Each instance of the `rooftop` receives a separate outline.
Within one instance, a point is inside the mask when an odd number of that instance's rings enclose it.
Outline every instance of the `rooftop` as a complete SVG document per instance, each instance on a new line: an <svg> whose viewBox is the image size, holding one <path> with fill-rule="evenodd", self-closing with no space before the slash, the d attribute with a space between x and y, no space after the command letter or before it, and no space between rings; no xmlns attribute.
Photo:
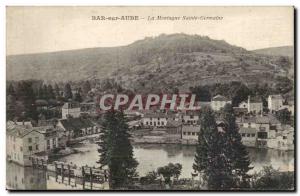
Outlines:
<svg viewBox="0 0 300 196"><path fill-rule="evenodd" d="M80 118L73 118L63 119L59 120L59 121L66 130L77 130L81 129L88 128L95 126L95 124L89 119L82 118L78 117Z"/></svg>
<svg viewBox="0 0 300 196"><path fill-rule="evenodd" d="M270 114L266 116L255 116L245 117L241 119L241 122L244 123L250 123L267 124L272 124L270 125L276 124L280 124L279 120L274 116Z"/></svg>
<svg viewBox="0 0 300 196"><path fill-rule="evenodd" d="M253 133L256 133L258 131L254 128L241 127L239 131L241 133L251 133L249 134Z"/></svg>
<svg viewBox="0 0 300 196"><path fill-rule="evenodd" d="M229 101L229 99L224 96L220 95L216 95L216 96L212 98L212 101Z"/></svg>
<svg viewBox="0 0 300 196"><path fill-rule="evenodd" d="M269 95L270 98L275 99L282 99L284 98L280 95Z"/></svg>

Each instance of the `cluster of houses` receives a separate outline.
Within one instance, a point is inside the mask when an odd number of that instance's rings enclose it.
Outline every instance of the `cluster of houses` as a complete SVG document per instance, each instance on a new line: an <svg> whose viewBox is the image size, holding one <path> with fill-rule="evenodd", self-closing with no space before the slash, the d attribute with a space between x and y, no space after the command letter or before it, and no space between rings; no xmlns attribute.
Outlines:
<svg viewBox="0 0 300 196"><path fill-rule="evenodd" d="M294 104L284 105L284 100L281 95L270 95L268 98L268 105L269 113L263 113L263 104L262 100L256 97L248 97L247 101L240 103L238 107L234 107L234 111L238 114L243 114L241 115L237 115L237 124L240 129L243 144L249 147L268 148L272 148L284 150L294 150L294 128L289 125L282 125L275 117L274 112L284 109L288 109L291 113L291 115L294 115ZM145 113L142 117L141 123L144 128L156 128L165 129L167 134L176 134L183 144L193 144L197 143L200 130L199 116L196 111L178 111L175 113L166 113L159 112ZM210 106L216 112L220 111L227 103L232 103L229 99L221 95L218 95L212 98L211 102L197 104L200 105ZM222 124L222 119L217 119L218 128L221 128Z"/></svg>
<svg viewBox="0 0 300 196"><path fill-rule="evenodd" d="M31 157L38 156L46 161L48 159L48 155L61 149L63 149L74 142L78 142L83 137L100 133L100 125L90 119L81 116L82 111L80 109L79 105L75 103L65 103L62 109L62 118L56 122L50 121L46 122L42 122L35 126L30 122L15 122L11 121L7 122L7 130L6 134L7 142L7 158L21 165L31 165Z"/></svg>
<svg viewBox="0 0 300 196"><path fill-rule="evenodd" d="M48 158L48 155L58 150L63 149L74 141L100 133L100 125L96 122L85 116L95 112L95 104L91 103L75 103L71 102L63 105L61 109L62 113L62 118L53 123L53 121L40 123L34 126L29 122L7 122L7 158L22 165L31 165L30 159L33 155ZM263 104L261 100L255 97L248 97L248 100L241 103L233 110L238 114L244 115L237 115L237 123L240 128L240 133L244 144L249 147L272 148L286 150L293 150L294 146L294 128L288 125L283 125L275 118L273 113L286 108L294 116L294 107L293 102L286 103L281 95L270 95L268 98L268 107L269 113L263 112ZM155 130L165 130L165 132L170 138L174 138L184 144L193 144L197 143L200 130L199 115L199 110L189 111L177 110L176 112L172 111L165 112L145 111L127 111L126 116L128 117L130 128L135 126ZM209 106L216 112L220 111L226 104L231 103L231 100L221 95L218 95L212 98L211 102L197 102L198 109L204 106ZM221 127L222 121L218 119L217 124Z"/></svg>

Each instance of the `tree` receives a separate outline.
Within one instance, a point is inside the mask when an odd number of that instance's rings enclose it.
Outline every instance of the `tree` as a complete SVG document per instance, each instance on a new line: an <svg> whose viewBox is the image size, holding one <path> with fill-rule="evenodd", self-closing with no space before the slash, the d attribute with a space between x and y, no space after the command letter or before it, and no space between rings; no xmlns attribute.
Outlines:
<svg viewBox="0 0 300 196"><path fill-rule="evenodd" d="M133 179L137 176L136 169L138 163L133 156L133 148L129 140L130 134L128 133L129 129L128 125L124 116L123 112L110 110L105 113L104 120L102 130L102 134L100 135L100 139L98 152L100 153L100 159L98 163L100 163L101 167L108 166L109 170L109 184L112 189L118 189L125 188L132 185Z"/></svg>
<svg viewBox="0 0 300 196"><path fill-rule="evenodd" d="M64 88L64 95L65 99L68 99L66 100L71 99L72 99L73 96L71 86L69 83L67 83Z"/></svg>
<svg viewBox="0 0 300 196"><path fill-rule="evenodd" d="M231 173L231 168L230 163L227 158L224 151L224 138L218 130L213 112L210 108L203 108L200 118L201 127L200 132L198 136L198 143L196 147L196 153L194 162L193 167L194 170L199 172L200 174L206 182L208 189L218 190L231 189L233 182L233 177Z"/></svg>
<svg viewBox="0 0 300 196"><path fill-rule="evenodd" d="M270 166L265 166L258 174L254 175L254 179L253 188L257 190L294 190L295 188L294 176L294 172L280 172L276 170Z"/></svg>
<svg viewBox="0 0 300 196"><path fill-rule="evenodd" d="M60 93L60 89L58 85L56 84L55 83L54 92L55 90L55 95L56 97L60 97L61 96Z"/></svg>
<svg viewBox="0 0 300 196"><path fill-rule="evenodd" d="M22 104L24 108L24 117L27 119L37 120L38 117L36 108L35 101L36 99L33 91L32 84L30 81L23 81L18 84L18 100L21 101Z"/></svg>
<svg viewBox="0 0 300 196"><path fill-rule="evenodd" d="M164 177L165 181L165 183L170 185L171 183L171 177L176 177L174 178L178 179L181 173L182 167L182 165L178 163L174 164L173 163L169 163L168 165L161 167L160 166L157 170L157 174L162 175Z"/></svg>
<svg viewBox="0 0 300 196"><path fill-rule="evenodd" d="M239 129L236 123L236 118L234 114L234 111L231 104L226 104L222 111L222 115L225 126L223 127L224 129L224 136L225 146L224 148L226 157L231 164L231 167L232 175L235 175L235 179L240 179L241 177L241 182L236 182L239 184L240 188L247 188L247 180L249 177L247 173L249 173L247 172L253 168L251 167L250 166L250 161L248 152L246 148L243 144L241 140L241 136L239 132Z"/></svg>
<svg viewBox="0 0 300 196"><path fill-rule="evenodd" d="M82 102L82 98L80 93L78 92L76 92L74 96L74 101L79 102L79 103Z"/></svg>
<svg viewBox="0 0 300 196"><path fill-rule="evenodd" d="M8 95L15 96L16 94L16 93L14 89L14 86L11 84L10 83L7 89L7 97Z"/></svg>
<svg viewBox="0 0 300 196"><path fill-rule="evenodd" d="M287 110L289 109L286 108L281 110L280 110L276 112L276 116L281 123L284 124L289 124L291 121L291 112Z"/></svg>
<svg viewBox="0 0 300 196"><path fill-rule="evenodd" d="M82 87L83 95L86 96L89 92L91 90L91 86L89 82L90 81L85 81Z"/></svg>
<svg viewBox="0 0 300 196"><path fill-rule="evenodd" d="M40 85L37 91L37 94L36 95L38 99L44 99L45 97L45 95L44 90L42 85Z"/></svg>
<svg viewBox="0 0 300 196"><path fill-rule="evenodd" d="M55 98L55 94L53 88L51 84L50 83L47 87L48 100L49 99L54 99Z"/></svg>

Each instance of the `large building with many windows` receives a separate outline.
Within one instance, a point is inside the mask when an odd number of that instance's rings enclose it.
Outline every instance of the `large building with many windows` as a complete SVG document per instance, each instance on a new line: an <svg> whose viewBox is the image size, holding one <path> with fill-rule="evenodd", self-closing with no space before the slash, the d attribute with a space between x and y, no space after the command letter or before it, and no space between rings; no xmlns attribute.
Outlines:
<svg viewBox="0 0 300 196"><path fill-rule="evenodd" d="M8 123L7 128L7 158L12 161L22 165L31 165L30 157L34 155L39 154L46 152L52 151L60 146L58 131L56 128L48 126L40 127L30 127L19 125L12 123Z"/></svg>

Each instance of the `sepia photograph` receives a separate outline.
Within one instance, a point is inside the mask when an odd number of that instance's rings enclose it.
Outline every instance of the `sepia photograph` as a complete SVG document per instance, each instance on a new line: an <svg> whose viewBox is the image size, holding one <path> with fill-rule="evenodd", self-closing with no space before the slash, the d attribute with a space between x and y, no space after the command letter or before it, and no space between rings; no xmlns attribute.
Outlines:
<svg viewBox="0 0 300 196"><path fill-rule="evenodd" d="M290 6L109 6L6 6L6 187L7 191L49 191L54 190L83 191L228 191L232 192L251 191L296 191L296 139L295 135L296 119L295 109L296 89L294 43L295 8Z"/></svg>

